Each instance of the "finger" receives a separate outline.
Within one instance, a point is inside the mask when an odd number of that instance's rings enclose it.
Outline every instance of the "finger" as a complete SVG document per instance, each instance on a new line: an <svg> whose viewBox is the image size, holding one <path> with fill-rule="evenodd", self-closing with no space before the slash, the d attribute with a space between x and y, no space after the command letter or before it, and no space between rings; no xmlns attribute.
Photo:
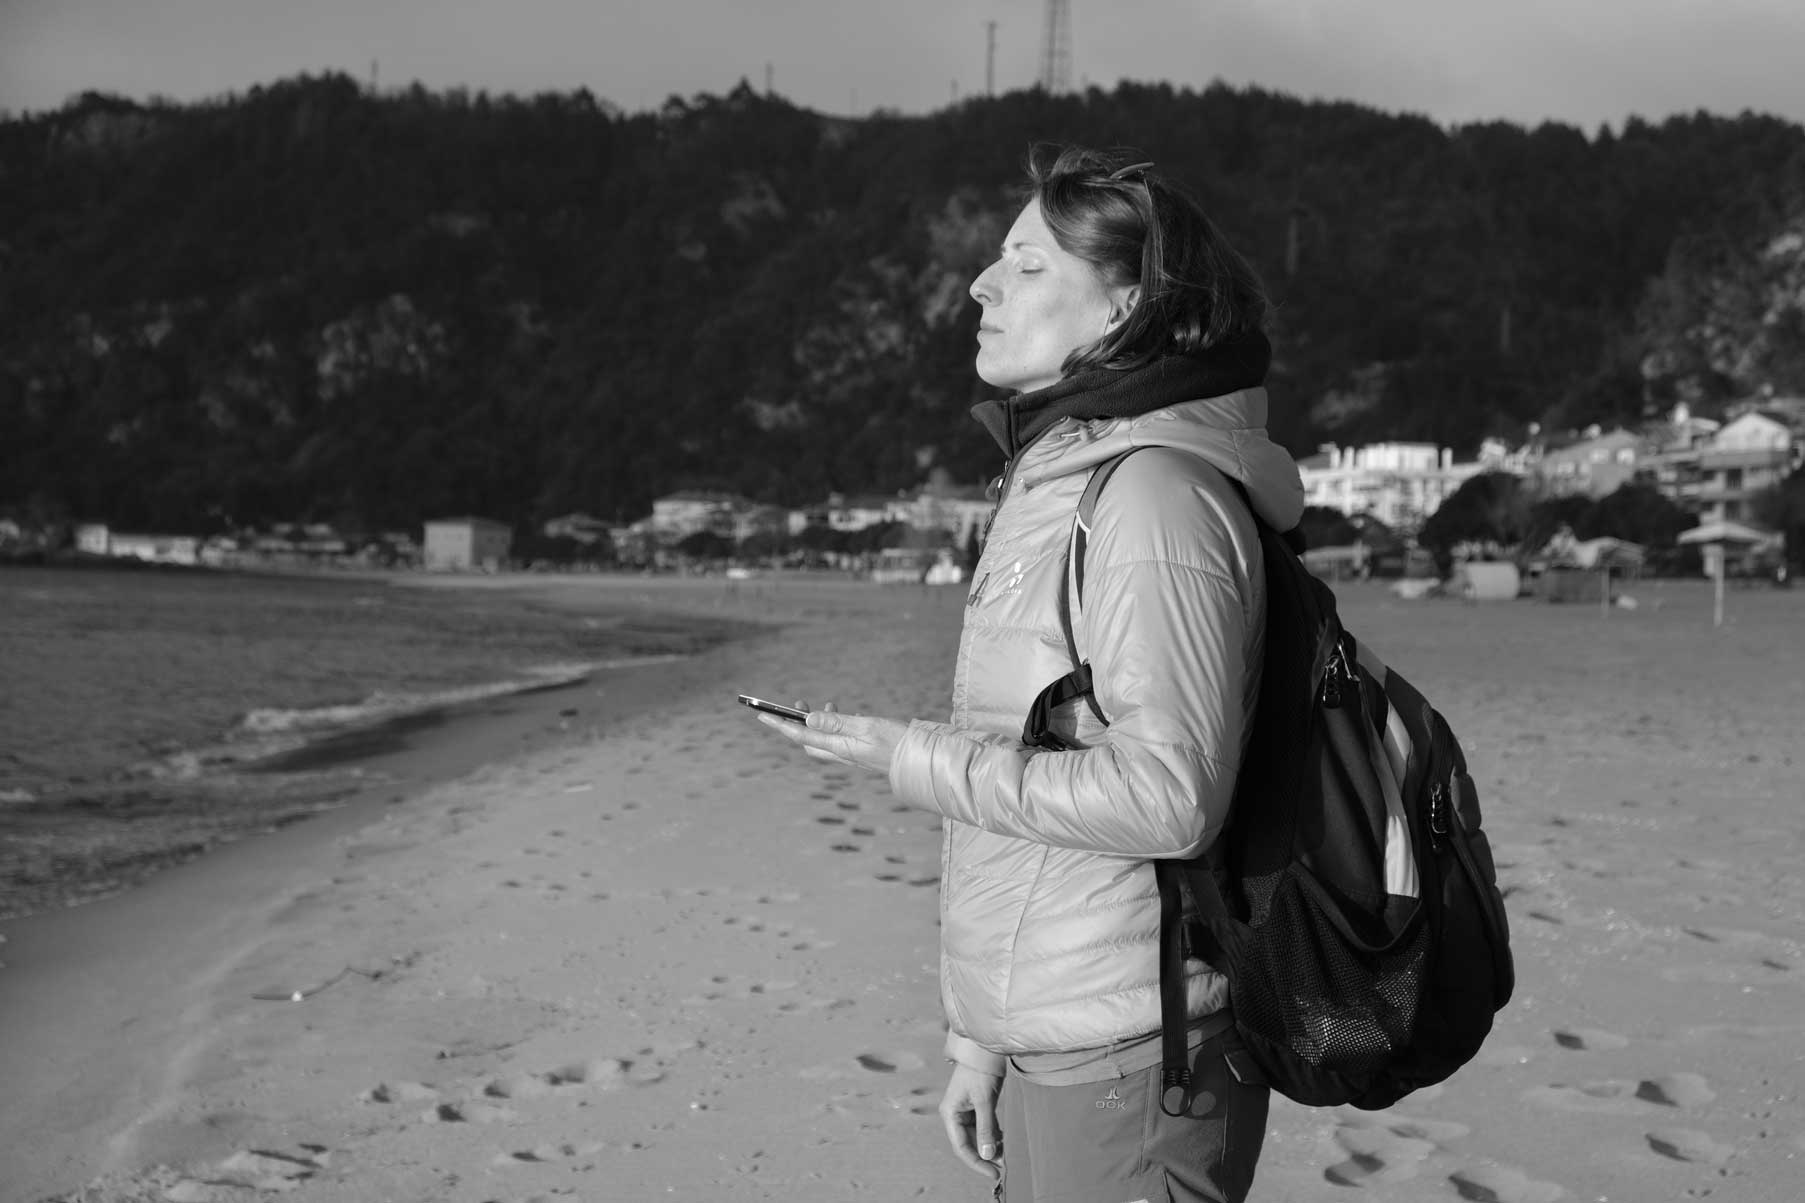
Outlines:
<svg viewBox="0 0 1805 1203"><path fill-rule="evenodd" d="M802 727L791 720L779 718L771 715L760 714L757 721L771 729L778 732L794 742L800 742L804 739Z"/></svg>
<svg viewBox="0 0 1805 1203"><path fill-rule="evenodd" d="M977 1156L970 1123L971 1112L949 1110L947 1104L942 1103L941 1116L947 1138L957 1158L975 1172L988 1173L990 1166Z"/></svg>
<svg viewBox="0 0 1805 1203"><path fill-rule="evenodd" d="M975 1172L993 1180L998 1176L998 1169L989 1161L980 1156L974 1140L974 1116L972 1111L949 1096L941 1103L940 1112L948 1140L957 1158Z"/></svg>

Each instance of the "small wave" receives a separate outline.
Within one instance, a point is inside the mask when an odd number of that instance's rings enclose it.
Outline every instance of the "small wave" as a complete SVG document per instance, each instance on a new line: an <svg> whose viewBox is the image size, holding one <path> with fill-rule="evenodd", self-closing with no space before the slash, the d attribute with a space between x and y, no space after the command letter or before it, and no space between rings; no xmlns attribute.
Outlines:
<svg viewBox="0 0 1805 1203"><path fill-rule="evenodd" d="M405 718L504 697L579 684L596 673L684 659L681 655L667 654L536 666L522 670L518 677L425 691L375 691L361 701L306 708L257 708L246 713L221 743L206 747L187 748L135 767L137 772L154 778L191 780L212 772L226 771L294 752L323 739Z"/></svg>
<svg viewBox="0 0 1805 1203"><path fill-rule="evenodd" d="M429 692L404 692L376 691L360 702L299 709L265 708L249 711L239 723L239 731L255 736L335 730L532 691L581 683L594 673L682 659L676 655L657 655L565 664L549 664L526 669L520 678L453 687Z"/></svg>

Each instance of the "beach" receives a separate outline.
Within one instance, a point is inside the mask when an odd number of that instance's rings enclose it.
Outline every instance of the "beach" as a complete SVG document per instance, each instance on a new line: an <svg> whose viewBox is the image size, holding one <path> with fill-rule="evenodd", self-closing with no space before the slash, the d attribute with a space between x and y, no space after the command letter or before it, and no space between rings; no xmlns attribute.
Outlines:
<svg viewBox="0 0 1805 1203"><path fill-rule="evenodd" d="M436 581L430 588L527 589L553 607L638 605L749 624L693 655L604 672L512 715L505 737L469 735L465 763L192 858L112 897L0 923L0 1203L170 1201L880 1200L988 1198L987 1184L952 1159L935 1110L944 1081L936 971L939 820L897 805L881 779L805 759L733 701L739 691L872 713L945 717L963 592L809 577L494 579ZM1709 583L1649 580L1620 585L1636 608L1396 599L1379 583L1339 586L1344 621L1442 708L1468 751L1512 924L1519 988L1478 1058L1449 1081L1375 1113L1275 1103L1253 1200L1725 1200L1792 1203L1805 1187L1805 842L1796 734L1805 706L1805 590L1733 589L1716 630Z"/></svg>

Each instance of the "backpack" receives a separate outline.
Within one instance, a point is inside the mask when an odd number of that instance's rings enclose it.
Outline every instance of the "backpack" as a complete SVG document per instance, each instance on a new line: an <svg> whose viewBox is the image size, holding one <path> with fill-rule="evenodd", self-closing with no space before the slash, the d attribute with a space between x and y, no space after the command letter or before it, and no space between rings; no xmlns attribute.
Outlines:
<svg viewBox="0 0 1805 1203"><path fill-rule="evenodd" d="M1161 899L1162 1108L1183 1115L1193 1101L1186 1044L1184 959L1199 956L1227 977L1233 1021L1228 1063L1242 1081L1261 1082L1303 1105L1378 1109L1447 1077L1476 1054L1515 984L1506 917L1472 779L1450 726L1417 689L1339 625L1334 593L1300 561L1301 537L1273 531L1256 513L1268 596L1262 684L1226 827L1210 849L1196 858L1154 861ZM1048 727L1053 707L1082 696L1103 721L1071 631L1071 594L1081 603L1085 542L1100 489L1130 451L1096 469L1079 506L1058 608L1075 670L1043 689L1024 726L1024 743L1054 750L1067 747Z"/></svg>

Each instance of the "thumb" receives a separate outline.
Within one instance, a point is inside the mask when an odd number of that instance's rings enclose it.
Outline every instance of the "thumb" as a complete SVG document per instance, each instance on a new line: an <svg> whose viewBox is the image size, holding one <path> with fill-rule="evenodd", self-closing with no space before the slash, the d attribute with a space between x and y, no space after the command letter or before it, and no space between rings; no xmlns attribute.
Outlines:
<svg viewBox="0 0 1805 1203"><path fill-rule="evenodd" d="M998 1156L995 1105L982 1097L974 1099L975 1138L979 1157L987 1161L995 1160Z"/></svg>

